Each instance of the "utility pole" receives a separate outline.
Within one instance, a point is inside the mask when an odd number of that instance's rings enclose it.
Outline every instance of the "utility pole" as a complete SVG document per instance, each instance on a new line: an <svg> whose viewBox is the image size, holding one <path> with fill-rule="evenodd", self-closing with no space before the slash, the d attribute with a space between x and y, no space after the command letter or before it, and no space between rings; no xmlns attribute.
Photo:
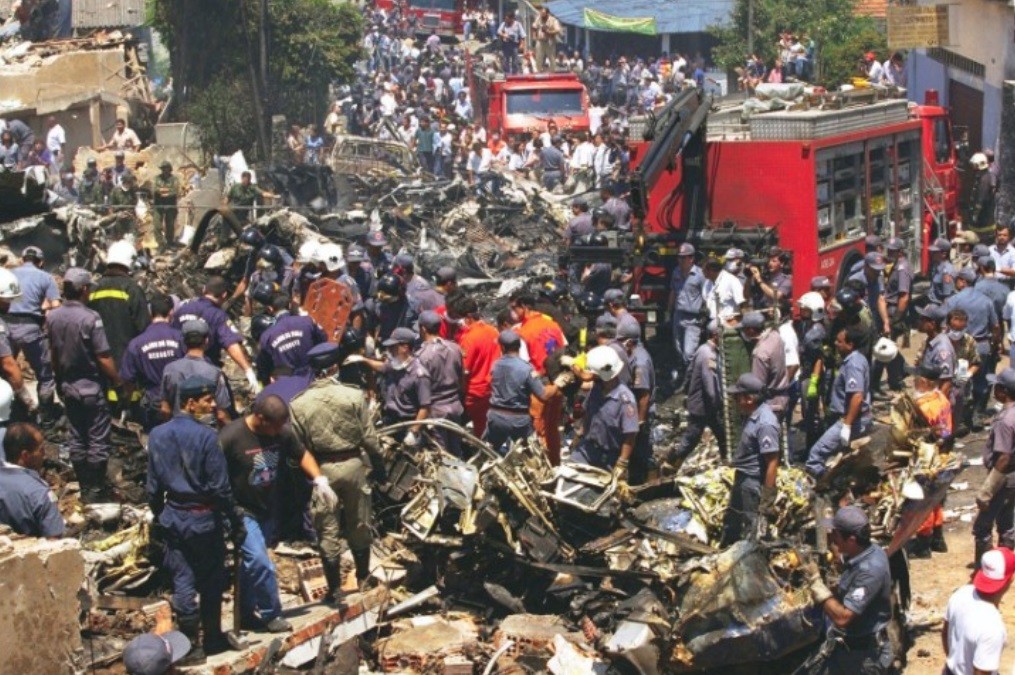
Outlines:
<svg viewBox="0 0 1015 675"><path fill-rule="evenodd" d="M754 0L747 0L748 4L747 36L747 48L748 54L753 55L754 53L754 37L753 33L754 15Z"/></svg>
<svg viewBox="0 0 1015 675"><path fill-rule="evenodd" d="M257 119L257 137L260 154L266 161L270 161L272 148L266 133L266 128L267 119L265 114L262 83L259 83L258 71L253 58L253 46L249 29L249 15L247 9L247 0L239 0L240 12L243 34L247 48L249 69L254 106ZM263 21L264 17L261 17L259 30L263 33L264 29Z"/></svg>

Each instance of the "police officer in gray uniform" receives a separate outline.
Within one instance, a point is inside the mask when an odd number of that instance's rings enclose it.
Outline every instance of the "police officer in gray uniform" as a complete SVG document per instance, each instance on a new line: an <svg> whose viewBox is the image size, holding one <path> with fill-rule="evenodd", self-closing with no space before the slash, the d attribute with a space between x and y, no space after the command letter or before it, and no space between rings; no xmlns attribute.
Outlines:
<svg viewBox="0 0 1015 675"><path fill-rule="evenodd" d="M22 265L11 270L18 280L21 291L21 297L12 302L4 318L9 328L11 346L15 353L22 352L37 376L37 389L40 411L49 421L59 417L54 400L56 385L53 371L50 345L43 328L46 312L60 304L60 295L52 275L42 269L44 255L40 247L28 246L22 252Z"/></svg>
<svg viewBox="0 0 1015 675"><path fill-rule="evenodd" d="M617 341L625 348L631 380L629 386L636 399L639 421L639 429L631 465L631 482L635 484L643 483L648 477L639 473L642 468L648 468L652 457L651 438L652 417L654 412L655 380L655 371L652 357L642 344L640 324L631 314L621 316L617 329Z"/></svg>
<svg viewBox="0 0 1015 675"><path fill-rule="evenodd" d="M825 472L827 459L848 448L850 441L869 433L872 423L870 408L870 364L857 348L863 337L863 328L856 326L839 329L835 337L835 348L844 358L832 386L828 420L834 420L810 450L805 467L811 475L820 476Z"/></svg>
<svg viewBox="0 0 1015 675"><path fill-rule="evenodd" d="M44 436L35 426L25 423L15 423L8 428L3 440L3 447L6 464L0 463L0 523L11 527L17 534L34 537L58 538L64 536L65 524L56 506L56 501L48 483L37 473L42 468L45 457Z"/></svg>
<svg viewBox="0 0 1015 675"><path fill-rule="evenodd" d="M759 514L769 517L774 509L776 482L780 451L780 422L765 400L765 383L753 373L745 373L739 377L734 386L728 392L734 396L744 421L739 444L730 461L735 471L729 504L724 516L721 546L726 547L742 539L755 538L758 532L758 520Z"/></svg>
<svg viewBox="0 0 1015 675"><path fill-rule="evenodd" d="M887 253L886 257L891 268L884 286L884 296L888 314L891 339L898 340L909 332L907 318L914 275L911 265L905 256L904 243L900 238L891 238L886 245ZM876 395L880 391L882 375L887 369L888 387L893 391L901 391L903 387L904 369L904 358L900 352L887 366L879 361L872 364L872 388Z"/></svg>
<svg viewBox="0 0 1015 675"><path fill-rule="evenodd" d="M409 328L396 328L382 344L388 351L390 359L386 362L370 361L371 365L383 375L383 386L384 398L382 415L385 425L412 420L421 421L430 416L430 408L432 403L431 378L421 362L413 354L413 346L417 340L417 335ZM403 438L403 443L411 448L420 445L422 424L418 424L410 428Z"/></svg>
<svg viewBox="0 0 1015 675"><path fill-rule="evenodd" d="M866 287L866 293L865 300L875 318L875 326L879 332L886 335L890 333L890 320L882 275L887 265L886 256L877 252L871 252L864 257L864 264L858 272L851 275L849 279L855 279L863 282Z"/></svg>
<svg viewBox="0 0 1015 675"><path fill-rule="evenodd" d="M70 428L67 441L70 457L81 485L83 499L86 503L100 500L103 496L107 465L110 452L111 417L106 397L106 387L119 387L121 383L100 316L86 305L93 282L90 272L81 268L69 268L63 278L64 304L50 311L46 321L46 329L50 338L56 379L61 397L65 404Z"/></svg>
<svg viewBox="0 0 1015 675"><path fill-rule="evenodd" d="M949 259L951 244L945 238L938 238L927 248L931 255L930 271L931 275L931 285L928 295L931 302L939 304L943 302L954 293L954 281L955 269Z"/></svg>
<svg viewBox="0 0 1015 675"><path fill-rule="evenodd" d="M465 378L462 350L458 345L439 336L442 320L441 316L433 311L429 310L421 313L418 322L422 339L422 343L415 356L429 374L431 398L430 417L447 419L456 423L461 422L464 412L463 397ZM440 440L444 448L453 454L460 454L460 435L435 428L434 433Z"/></svg>
<svg viewBox="0 0 1015 675"><path fill-rule="evenodd" d="M753 343L751 358L751 372L765 384L769 407L782 423L787 410L790 381L785 362L785 344L776 328L766 328L764 315L760 312L749 312L744 317L740 326L740 332L745 341Z"/></svg>
<svg viewBox="0 0 1015 675"><path fill-rule="evenodd" d="M629 388L620 382L620 374L625 364L617 353L608 346L601 345L590 350L587 356L587 367L594 377L594 384L586 400L581 435L571 455L571 461L613 471L614 481L627 483L629 466L634 458L634 448L639 422L635 398ZM644 469L638 466L633 473L640 474Z"/></svg>
<svg viewBox="0 0 1015 675"><path fill-rule="evenodd" d="M186 352L185 356L167 365L163 371L161 387L161 409L165 420L180 413L182 403L179 390L180 383L189 378L196 377L214 383L215 421L220 428L232 421L234 410L233 398L227 381L221 369L214 365L205 355L210 339L210 328L204 319L193 319L182 323L182 330ZM210 424L212 420L198 420Z"/></svg>
<svg viewBox="0 0 1015 675"><path fill-rule="evenodd" d="M725 430L722 414L724 404L719 383L717 343L718 325L717 320L711 320L706 329L706 339L698 348L694 355L688 374L687 395L685 406L688 414L687 425L676 450L667 460L678 468L698 446L705 428L710 428L718 443L720 454L724 459L727 454Z"/></svg>
<svg viewBox="0 0 1015 675"><path fill-rule="evenodd" d="M802 567L807 576L812 599L823 611L828 625L826 640L821 649L808 664L805 672L850 675L888 673L893 660L893 650L885 629L891 617L891 576L888 558L884 550L872 542L869 522L865 513L855 505L839 508L831 522L830 541L846 562L834 595L826 586L815 563L811 562Z"/></svg>
<svg viewBox="0 0 1015 675"><path fill-rule="evenodd" d="M695 263L695 249L690 243L682 243L678 252L678 263L673 272L670 285L669 305L671 312L674 346L677 353L677 382L683 381L690 363L696 352L701 338L702 310L705 305L704 290L706 279L702 271Z"/></svg>
<svg viewBox="0 0 1015 675"><path fill-rule="evenodd" d="M968 321L966 331L976 340L976 350L980 360L980 367L972 378L972 393L974 401L986 401L988 386L986 376L994 373L1002 339L1002 333L999 317L990 298L975 288L976 275L972 268L966 267L956 274L956 294L950 297L943 306L946 312L955 309L962 309L966 312Z"/></svg>
<svg viewBox="0 0 1015 675"><path fill-rule="evenodd" d="M976 258L978 278L974 285L975 289L988 297L994 305L995 311L1000 320L1003 316L1004 308L1007 300L1007 296L1010 290L1006 284L1000 280L997 274L995 260L988 255Z"/></svg>
<svg viewBox="0 0 1015 675"><path fill-rule="evenodd" d="M947 334L942 331L942 323L948 314L941 305L931 304L917 310L919 317L917 328L926 335L927 339L918 361L920 367L939 368L941 375L941 381L940 388L943 393L950 396L951 392L952 380L956 370L957 360L954 348Z"/></svg>
<svg viewBox="0 0 1015 675"><path fill-rule="evenodd" d="M544 402L550 397L546 390L550 385L545 385L531 364L520 358L521 338L514 330L503 330L497 340L503 353L493 366L491 373L491 391L490 408L487 415L487 427L483 438L496 451L506 455L508 442L526 439L534 433L533 422L529 412L530 396L534 396Z"/></svg>
<svg viewBox="0 0 1015 675"><path fill-rule="evenodd" d="M983 464L989 473L976 496L978 513L973 525L975 548L974 564L978 563L983 554L993 547L994 528L998 533L998 545L1015 549L1015 462L1012 455L1015 450L1015 369L1008 367L990 381L994 386L994 398L1004 406L993 422L988 440L983 449Z"/></svg>

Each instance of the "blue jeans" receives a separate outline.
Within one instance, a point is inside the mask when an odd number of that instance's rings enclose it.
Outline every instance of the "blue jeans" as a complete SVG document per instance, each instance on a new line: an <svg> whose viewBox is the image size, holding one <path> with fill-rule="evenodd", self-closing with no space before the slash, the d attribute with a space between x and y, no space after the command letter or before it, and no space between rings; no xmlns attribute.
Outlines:
<svg viewBox="0 0 1015 675"><path fill-rule="evenodd" d="M282 610L275 568L268 554L268 544L274 544L276 524L269 518L259 520L245 513L244 519L247 535L241 548L242 564L240 579L241 591L241 617L245 620L259 618L262 622L267 622L281 615Z"/></svg>

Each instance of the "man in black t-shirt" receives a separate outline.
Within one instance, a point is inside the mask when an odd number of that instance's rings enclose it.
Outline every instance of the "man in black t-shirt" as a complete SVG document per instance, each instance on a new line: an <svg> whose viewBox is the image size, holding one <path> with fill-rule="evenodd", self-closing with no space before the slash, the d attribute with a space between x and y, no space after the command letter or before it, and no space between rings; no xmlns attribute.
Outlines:
<svg viewBox="0 0 1015 675"><path fill-rule="evenodd" d="M230 481L237 506L242 512L247 532L241 551L242 567L240 578L241 618L245 627L273 632L288 632L292 627L281 615L281 606L275 568L268 554L268 548L276 543L277 519L277 478L280 466L284 461L293 467L299 466L314 483L314 496L337 506L338 498L321 472L312 454L306 452L288 424L288 406L280 397L273 395L257 399L250 414L227 425L220 432L219 439L226 459Z"/></svg>

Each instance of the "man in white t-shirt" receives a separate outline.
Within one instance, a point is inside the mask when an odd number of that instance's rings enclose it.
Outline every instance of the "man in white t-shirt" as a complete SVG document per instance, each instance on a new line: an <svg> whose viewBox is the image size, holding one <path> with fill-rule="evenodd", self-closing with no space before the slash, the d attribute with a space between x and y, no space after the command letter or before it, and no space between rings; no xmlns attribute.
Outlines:
<svg viewBox="0 0 1015 675"><path fill-rule="evenodd" d="M50 153L52 158L52 165L57 168L62 167L65 157L64 150L66 142L66 134L64 128L57 122L56 118L51 116L47 120L47 127L46 146Z"/></svg>
<svg viewBox="0 0 1015 675"><path fill-rule="evenodd" d="M1000 667L1002 653L1006 639L1006 629L998 607L1000 602L1010 585L1015 568L1015 553L1005 547L997 547L984 553L980 561L980 568L974 576L973 581L954 592L948 602L942 632L942 641L946 657L945 675L975 675L997 673Z"/></svg>
<svg viewBox="0 0 1015 675"><path fill-rule="evenodd" d="M721 325L732 325L740 315L745 299L742 282L735 274L736 268L734 263L730 260L713 280L707 281L703 289L711 318L719 321Z"/></svg>

